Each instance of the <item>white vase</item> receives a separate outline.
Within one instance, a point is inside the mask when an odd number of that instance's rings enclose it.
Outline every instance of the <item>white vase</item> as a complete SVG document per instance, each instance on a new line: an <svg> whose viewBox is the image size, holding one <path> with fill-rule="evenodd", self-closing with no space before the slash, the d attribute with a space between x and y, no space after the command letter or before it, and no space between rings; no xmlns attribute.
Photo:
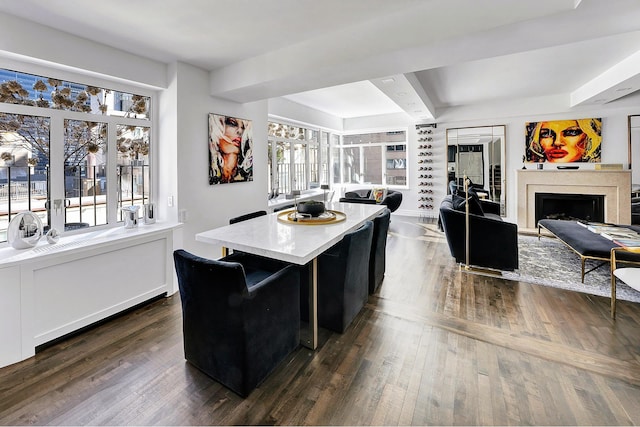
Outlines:
<svg viewBox="0 0 640 427"><path fill-rule="evenodd" d="M43 233L43 226L39 217L29 210L18 214L11 219L7 231L7 241L14 249L27 249L33 247L37 244Z"/></svg>

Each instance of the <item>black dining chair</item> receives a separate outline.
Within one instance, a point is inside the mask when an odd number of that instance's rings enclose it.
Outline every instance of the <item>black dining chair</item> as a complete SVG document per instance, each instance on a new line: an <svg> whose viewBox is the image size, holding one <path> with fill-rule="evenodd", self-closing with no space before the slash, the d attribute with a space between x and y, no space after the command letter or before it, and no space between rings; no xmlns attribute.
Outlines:
<svg viewBox="0 0 640 427"><path fill-rule="evenodd" d="M263 210L254 212L242 215L232 218L229 220L229 224L233 224L251 219L258 217L267 215L267 212Z"/></svg>
<svg viewBox="0 0 640 427"><path fill-rule="evenodd" d="M184 250L175 250L174 258L182 307L184 349L186 361L244 398L256 387L298 346L300 341L299 280L299 271L294 265L275 270L273 264L262 264L254 258L243 264L233 261L233 255L219 260L212 260L199 257Z"/></svg>
<svg viewBox="0 0 640 427"><path fill-rule="evenodd" d="M390 221L390 217L391 211L386 208L383 212L373 219L373 233L369 266L369 294L374 294L377 290L383 281L386 269L386 249L387 237Z"/></svg>
<svg viewBox="0 0 640 427"><path fill-rule="evenodd" d="M340 242L321 254L318 258L318 322L319 326L341 333L348 327L367 301L368 297L368 277L373 228L372 221L367 221L358 229L346 234Z"/></svg>
<svg viewBox="0 0 640 427"><path fill-rule="evenodd" d="M279 261L268 259L264 257L257 255L250 254L242 251L233 250L233 254L235 258L235 261L240 262L252 260L251 262L257 261L263 263L268 263L270 262L277 267L282 268L287 265L286 263ZM229 224L231 225L236 223L245 221L251 219L267 215L267 211L261 210L241 215L230 219L229 220Z"/></svg>

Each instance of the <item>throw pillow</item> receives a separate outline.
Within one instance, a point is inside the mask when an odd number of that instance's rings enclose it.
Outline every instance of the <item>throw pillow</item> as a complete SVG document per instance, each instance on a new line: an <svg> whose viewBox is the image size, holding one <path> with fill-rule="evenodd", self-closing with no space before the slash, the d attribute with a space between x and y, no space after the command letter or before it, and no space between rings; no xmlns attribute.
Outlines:
<svg viewBox="0 0 640 427"><path fill-rule="evenodd" d="M468 191L470 198L470 211L472 211L478 215L484 215L484 211L482 207L482 205L480 201L480 198L476 190L477 189L470 187Z"/></svg>
<svg viewBox="0 0 640 427"><path fill-rule="evenodd" d="M485 216L481 205L478 199L473 197L470 191L469 204L469 213L474 215ZM466 208L466 201L465 197L457 195L453 195L452 198L453 209L460 211L465 212Z"/></svg>
<svg viewBox="0 0 640 427"><path fill-rule="evenodd" d="M465 198L456 194L452 194L452 205L454 210L459 211L464 211L465 209Z"/></svg>
<svg viewBox="0 0 640 427"><path fill-rule="evenodd" d="M376 201L376 203L380 203L386 197L387 191L385 188L373 188L371 192L371 194L370 198Z"/></svg>

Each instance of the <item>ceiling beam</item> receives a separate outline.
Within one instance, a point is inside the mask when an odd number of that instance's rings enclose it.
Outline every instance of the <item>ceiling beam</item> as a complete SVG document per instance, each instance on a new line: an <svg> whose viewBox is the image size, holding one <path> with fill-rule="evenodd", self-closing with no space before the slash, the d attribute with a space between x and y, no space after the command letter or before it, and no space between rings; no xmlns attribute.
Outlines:
<svg viewBox="0 0 640 427"><path fill-rule="evenodd" d="M433 105L412 72L407 74L401 74L374 79L369 80L373 84L412 118L420 120L431 120L434 118L433 111Z"/></svg>
<svg viewBox="0 0 640 427"><path fill-rule="evenodd" d="M640 89L640 50L620 62L577 89L570 94L570 103L571 107L587 104L603 104L613 101L636 91Z"/></svg>

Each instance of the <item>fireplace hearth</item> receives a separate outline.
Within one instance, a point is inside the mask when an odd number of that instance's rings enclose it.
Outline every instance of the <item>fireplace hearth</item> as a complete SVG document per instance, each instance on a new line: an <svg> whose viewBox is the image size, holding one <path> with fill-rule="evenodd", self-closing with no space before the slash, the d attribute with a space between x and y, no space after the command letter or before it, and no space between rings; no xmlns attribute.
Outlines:
<svg viewBox="0 0 640 427"><path fill-rule="evenodd" d="M535 219L536 225L539 219L582 220L597 222L604 222L604 203L605 197L602 195L584 194L535 193Z"/></svg>

